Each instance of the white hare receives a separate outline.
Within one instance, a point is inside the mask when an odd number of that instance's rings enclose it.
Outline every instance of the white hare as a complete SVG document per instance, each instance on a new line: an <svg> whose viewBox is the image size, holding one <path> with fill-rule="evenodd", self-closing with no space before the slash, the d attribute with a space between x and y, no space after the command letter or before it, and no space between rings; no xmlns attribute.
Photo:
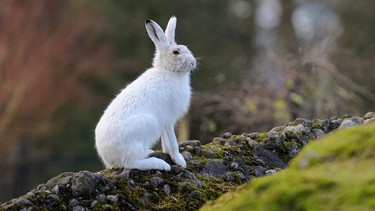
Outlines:
<svg viewBox="0 0 375 211"><path fill-rule="evenodd" d="M168 153L175 163L185 168L186 163L183 157L179 152L176 136L174 130L175 123L187 112L190 102L191 95L190 78L190 72L196 68L196 60L187 47L183 45L177 45L174 40L177 17L171 16L164 33L161 27L155 22L151 20L145 20L145 26L149 36L156 46L156 50L153 61L153 67L149 68L140 76L119 93L104 112L95 130L96 148L100 157L107 168L121 168L145 170L152 169L156 169L170 171L172 167L163 160L153 157L148 157L152 147L161 137L163 152Z"/></svg>

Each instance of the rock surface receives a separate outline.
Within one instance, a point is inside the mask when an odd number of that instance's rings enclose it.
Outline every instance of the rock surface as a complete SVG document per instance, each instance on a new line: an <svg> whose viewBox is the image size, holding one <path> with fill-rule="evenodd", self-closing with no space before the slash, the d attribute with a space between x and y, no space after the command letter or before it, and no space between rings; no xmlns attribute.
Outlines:
<svg viewBox="0 0 375 211"><path fill-rule="evenodd" d="M198 140L186 141L180 144L180 151L187 162L187 168L183 169L175 165L172 165L172 171L168 172L153 170L146 171L132 170L112 169L94 173L86 171L76 172L67 172L51 179L44 184L39 185L25 195L7 202L0 204L0 210L38 210L42 209L57 210L138 210L142 209L163 210L198 210L205 202L216 199L225 192L232 191L238 186L246 183L254 178L272 174L272 178L279 177L284 172L276 173L282 169L286 168L290 160L298 154L306 144L339 128L344 128L373 121L375 115L370 112L363 117L355 117L347 116L340 118L332 118L324 120L310 120L299 118L285 126L277 127L266 133L251 132L237 135L227 132L221 137L214 138L211 144L201 145ZM156 152L149 155L161 158L172 164L169 155L160 152ZM314 154L309 155L314 158ZM311 165L308 161L306 165Z"/></svg>

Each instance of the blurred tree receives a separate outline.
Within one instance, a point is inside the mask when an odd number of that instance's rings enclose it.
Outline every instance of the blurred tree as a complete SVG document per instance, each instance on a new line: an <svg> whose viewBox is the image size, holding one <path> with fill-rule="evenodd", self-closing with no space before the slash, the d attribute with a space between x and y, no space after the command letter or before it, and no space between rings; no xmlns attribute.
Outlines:
<svg viewBox="0 0 375 211"><path fill-rule="evenodd" d="M374 1L367 0L353 6L349 1L287 1L269 0L265 1L233 0L227 3L228 8L238 8L232 5L239 5L243 8L251 8L251 15L247 15L247 25L241 26L253 29L246 39L251 42L248 47L252 52L237 55L229 50L230 54L224 61L229 61L234 57L239 61L249 61L241 64L242 71L232 67L232 73L241 77L235 81L238 87L233 87L225 82L216 89L201 93L195 93L196 99L193 103L191 111L191 130L192 138L203 140L208 140L228 130L237 133L270 129L272 126L287 122L296 117L315 118L323 118L348 113L360 115L373 108L375 88L372 84L374 73L369 65L373 62L374 43L368 39L374 34L373 27L362 27L373 25ZM295 11L305 5L316 5L311 13L292 18ZM302 28L294 30L292 22L301 23ZM231 38L233 49L243 49ZM233 33L238 34L242 32L244 28L233 28ZM213 81L204 78L216 88ZM300 38L306 34L312 37ZM361 55L356 52L368 52ZM219 53L221 47L216 46ZM229 76L232 80L237 77ZM306 33L302 30L311 30ZM204 69L205 72L213 69ZM356 13L363 10L360 15ZM217 61L207 60L212 63Z"/></svg>
<svg viewBox="0 0 375 211"><path fill-rule="evenodd" d="M106 49L96 44L100 27L99 23L93 24L93 21L78 2L50 1L46 0L34 1L20 1L0 1L0 135L1 139L0 158L0 168L10 168L15 167L13 171L1 171L10 175L1 174L1 198L22 194L28 186L29 176L29 149L37 137L42 137L52 132L56 111L67 102L76 99L86 103L93 99L80 82L80 78L88 72L92 74L103 66L107 53ZM52 142L45 142L43 147L48 146ZM79 13L74 11L79 9Z"/></svg>

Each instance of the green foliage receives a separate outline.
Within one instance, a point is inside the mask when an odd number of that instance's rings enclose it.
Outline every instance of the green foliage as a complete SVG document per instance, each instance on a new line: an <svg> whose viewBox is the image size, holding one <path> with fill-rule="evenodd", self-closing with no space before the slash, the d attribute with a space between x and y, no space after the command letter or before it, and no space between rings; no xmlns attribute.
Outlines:
<svg viewBox="0 0 375 211"><path fill-rule="evenodd" d="M331 135L321 140L313 142L306 146L298 156L292 160L289 168L271 176L255 179L240 188L236 191L225 194L218 199L205 205L201 210L246 210L250 209L257 210L371 210L375 209L375 202L373 197L375 193L375 172L373 168L373 161L375 157L375 124L364 126L338 131Z"/></svg>
<svg viewBox="0 0 375 211"><path fill-rule="evenodd" d="M274 105L275 111L275 115L274 113L275 119L281 120L287 122L290 117L289 118L289 113L288 106L285 100L277 100Z"/></svg>
<svg viewBox="0 0 375 211"><path fill-rule="evenodd" d="M290 97L293 102L299 105L302 105L303 103L303 97L299 95L296 93L291 93L289 97Z"/></svg>

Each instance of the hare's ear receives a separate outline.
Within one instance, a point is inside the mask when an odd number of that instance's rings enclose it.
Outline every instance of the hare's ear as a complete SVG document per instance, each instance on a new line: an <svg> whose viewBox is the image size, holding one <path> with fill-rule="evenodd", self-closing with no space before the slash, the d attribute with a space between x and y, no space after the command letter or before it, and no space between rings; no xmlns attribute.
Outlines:
<svg viewBox="0 0 375 211"><path fill-rule="evenodd" d="M169 43L167 38L161 27L155 22L151 20L146 20L145 23L146 29L148 33L149 36L154 43L157 49L162 50L168 47Z"/></svg>
<svg viewBox="0 0 375 211"><path fill-rule="evenodd" d="M175 16L172 16L169 21L165 30L165 34L170 44L175 44L175 32L177 20Z"/></svg>

